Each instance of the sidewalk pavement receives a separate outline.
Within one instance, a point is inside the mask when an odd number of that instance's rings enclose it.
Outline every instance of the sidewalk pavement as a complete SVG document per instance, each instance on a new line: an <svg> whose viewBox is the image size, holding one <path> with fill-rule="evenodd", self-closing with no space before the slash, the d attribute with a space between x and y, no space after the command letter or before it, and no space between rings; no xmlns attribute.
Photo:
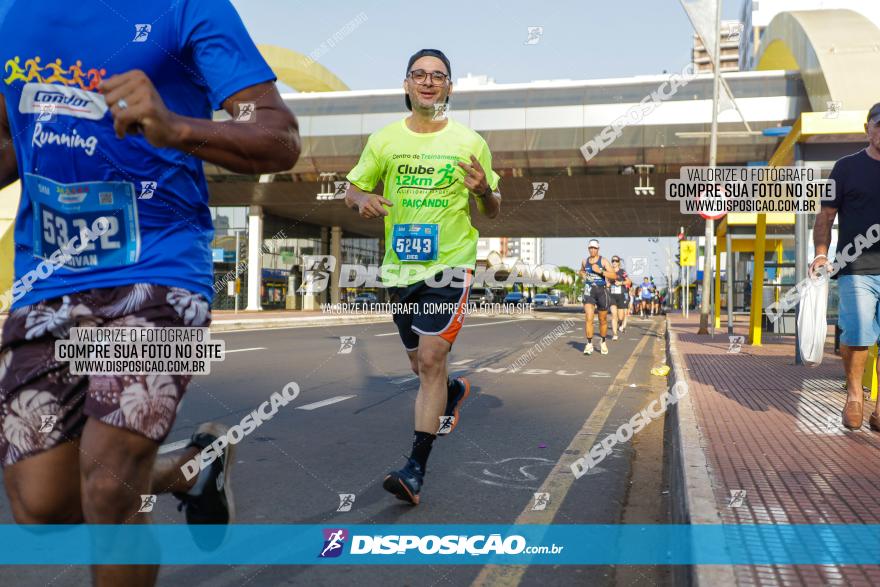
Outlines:
<svg viewBox="0 0 880 587"><path fill-rule="evenodd" d="M874 404L865 402L865 426L859 431L847 431L840 422L845 399L843 367L829 337L823 362L818 368L794 364L794 337L765 336L761 348L743 344L740 352L732 350L725 327L712 337L696 335L699 313L686 319L679 315L668 316L670 351L674 373L688 381L690 392L678 407L678 453L685 476L685 519L693 523L756 524L880 524L880 433L870 431L866 422ZM693 575L701 587L721 585L880 585L880 566L803 566L772 566L698 567ZM734 489L747 492L741 506L730 500ZM746 335L747 322L735 324L735 335Z"/></svg>

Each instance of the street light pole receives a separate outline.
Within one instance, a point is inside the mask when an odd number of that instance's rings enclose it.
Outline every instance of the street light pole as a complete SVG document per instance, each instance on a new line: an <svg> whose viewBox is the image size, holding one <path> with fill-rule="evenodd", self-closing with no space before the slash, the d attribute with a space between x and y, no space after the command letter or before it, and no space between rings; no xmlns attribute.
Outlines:
<svg viewBox="0 0 880 587"><path fill-rule="evenodd" d="M718 112L720 85L721 18L722 0L717 0L715 19L715 49L713 59L713 92L709 166L714 168L717 164ZM714 254L714 220L709 219L705 220L705 234L704 263L700 323L698 334L709 334L710 309L712 305L712 290L713 282L711 273Z"/></svg>

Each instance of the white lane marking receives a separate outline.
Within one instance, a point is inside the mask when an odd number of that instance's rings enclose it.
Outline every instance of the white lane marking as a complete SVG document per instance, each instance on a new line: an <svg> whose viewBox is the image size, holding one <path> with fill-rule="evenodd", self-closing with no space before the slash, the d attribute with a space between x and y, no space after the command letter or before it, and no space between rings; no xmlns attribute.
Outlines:
<svg viewBox="0 0 880 587"><path fill-rule="evenodd" d="M463 365L474 361L476 359L465 359L463 360L462 360L450 363L450 365Z"/></svg>
<svg viewBox="0 0 880 587"><path fill-rule="evenodd" d="M514 322L518 322L526 319L512 319L510 320L498 321L494 322L475 324L466 324L462 326L463 328L487 326ZM385 333L373 335L378 337L398 335L398 332L393 332L391 333Z"/></svg>
<svg viewBox="0 0 880 587"><path fill-rule="evenodd" d="M392 380L391 383L396 385L404 383L418 379L418 375L413 375L411 376L410 376L395 380Z"/></svg>
<svg viewBox="0 0 880 587"><path fill-rule="evenodd" d="M251 348L237 349L230 350L226 350L225 352L226 354L239 352L243 352L259 350L266 350L266 348L264 347L255 347Z"/></svg>
<svg viewBox="0 0 880 587"><path fill-rule="evenodd" d="M590 376L590 377L599 378L609 378L612 376L608 373L602 372L592 372Z"/></svg>
<svg viewBox="0 0 880 587"><path fill-rule="evenodd" d="M516 524L552 524L560 507L575 480L571 466L577 459L572 456L587 454L598 437L623 391L625 381L631 374L640 355L647 344L649 338L645 337L638 343L630 356L573 439L537 491L550 494L553 498L546 510L536 511L532 510L532 503L528 504L514 522ZM510 587L519 586L528 566L511 566L493 565L483 567L477 577L470 583L471 587L478 585L501 584ZM650 333L655 334L660 328L652 327Z"/></svg>
<svg viewBox="0 0 880 587"><path fill-rule="evenodd" d="M190 439L185 439L178 441L174 442L160 446L158 450L158 454L164 454L175 451L180 449L185 448L190 441Z"/></svg>
<svg viewBox="0 0 880 587"><path fill-rule="evenodd" d="M303 410L312 410L329 405L343 401L357 396L355 395L350 395L346 396L339 396L333 397L328 399L305 405L299 406L294 409Z"/></svg>

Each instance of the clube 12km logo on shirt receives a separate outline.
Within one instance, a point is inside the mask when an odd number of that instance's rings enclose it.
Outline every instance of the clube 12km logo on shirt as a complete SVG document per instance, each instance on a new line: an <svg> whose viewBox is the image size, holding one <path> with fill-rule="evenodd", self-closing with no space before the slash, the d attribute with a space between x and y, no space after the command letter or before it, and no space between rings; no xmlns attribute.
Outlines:
<svg viewBox="0 0 880 587"><path fill-rule="evenodd" d="M562 546L551 547L557 552L552 552L549 547L527 547L526 540L522 535L512 535L505 538L498 534L465 536L459 535L352 535L344 528L325 528L323 545L318 558L336 558L343 554L347 541L351 538L348 553L352 555L400 555L408 553L430 555L459 555L468 554L474 556L496 554L507 555L528 554L527 548L547 548L547 553L554 554L562 551Z"/></svg>

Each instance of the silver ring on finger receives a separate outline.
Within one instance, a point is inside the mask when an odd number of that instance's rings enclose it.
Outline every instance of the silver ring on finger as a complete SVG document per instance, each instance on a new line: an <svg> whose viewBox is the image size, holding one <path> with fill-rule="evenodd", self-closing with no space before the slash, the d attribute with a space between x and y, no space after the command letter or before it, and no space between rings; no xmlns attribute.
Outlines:
<svg viewBox="0 0 880 587"><path fill-rule="evenodd" d="M126 100L123 98L118 101L117 106L118 106L120 110L124 110L128 108L128 104Z"/></svg>

